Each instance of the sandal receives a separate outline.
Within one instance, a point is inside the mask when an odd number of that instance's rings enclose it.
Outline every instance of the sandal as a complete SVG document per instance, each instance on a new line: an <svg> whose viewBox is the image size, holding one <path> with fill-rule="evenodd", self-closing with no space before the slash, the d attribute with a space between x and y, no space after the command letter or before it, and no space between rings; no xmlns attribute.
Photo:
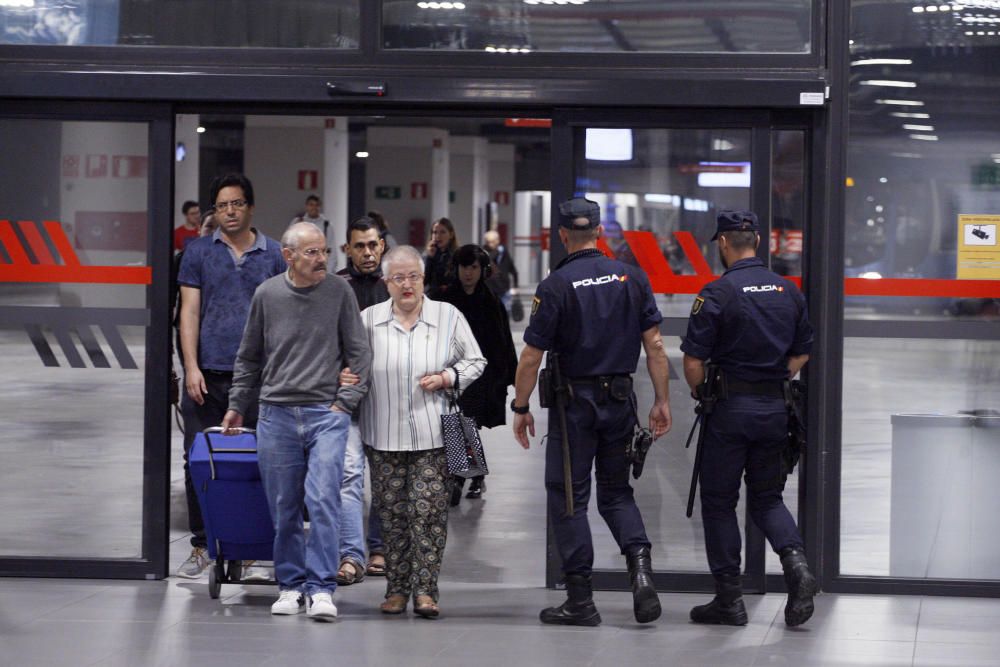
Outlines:
<svg viewBox="0 0 1000 667"><path fill-rule="evenodd" d="M408 601L408 597L401 594L393 594L386 597L384 601L380 605L380 611L385 614L390 614L394 615L403 613L405 611Z"/></svg>
<svg viewBox="0 0 1000 667"><path fill-rule="evenodd" d="M346 586L361 582L365 576L365 567L351 558L346 558L341 561L340 567L336 576L336 582L342 586Z"/></svg>
<svg viewBox="0 0 1000 667"><path fill-rule="evenodd" d="M380 553L375 553L370 555L369 561L367 567L367 575L372 576L386 576L386 565L385 556Z"/></svg>
<svg viewBox="0 0 1000 667"><path fill-rule="evenodd" d="M432 619L439 617L439 608L437 604L430 595L418 595L414 597L414 613L424 618Z"/></svg>

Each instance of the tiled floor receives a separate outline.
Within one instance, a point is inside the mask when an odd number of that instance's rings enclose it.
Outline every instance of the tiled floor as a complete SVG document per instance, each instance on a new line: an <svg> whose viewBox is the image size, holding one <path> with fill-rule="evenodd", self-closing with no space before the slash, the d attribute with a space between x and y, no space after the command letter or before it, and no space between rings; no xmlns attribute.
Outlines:
<svg viewBox="0 0 1000 667"><path fill-rule="evenodd" d="M663 594L664 614L656 624L641 626L632 620L629 594L600 592L595 596L605 623L597 629L546 627L537 622L538 609L561 600L562 594L535 586L442 582L442 618L432 622L411 616L385 617L375 609L385 589L382 580L370 579L336 593L340 616L334 624L315 623L305 616L273 617L268 614L274 588L225 586L221 601L208 599L206 580L188 581L173 578L162 582L121 582L6 579L0 582L0 664L38 666L100 665L117 667L195 665L375 665L402 664L414 666L488 665L683 665L716 666L786 665L945 666L1000 664L1000 636L994 631L1000 620L1000 601L909 597L822 595L814 619L799 629L785 629L782 618L783 597L775 595L746 597L752 621L744 628L698 626L687 622L687 609L705 599L703 595Z"/></svg>

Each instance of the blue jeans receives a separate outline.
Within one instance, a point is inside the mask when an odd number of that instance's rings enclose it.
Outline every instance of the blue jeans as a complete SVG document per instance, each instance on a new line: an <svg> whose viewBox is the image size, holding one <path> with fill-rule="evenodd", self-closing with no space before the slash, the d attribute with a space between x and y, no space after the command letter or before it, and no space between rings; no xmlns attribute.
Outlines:
<svg viewBox="0 0 1000 667"><path fill-rule="evenodd" d="M364 492L365 455L358 425L352 422L349 430L341 491L341 522L340 559L350 558L361 564L365 563L364 508ZM384 546L382 542L380 526L376 513L370 512L368 524L368 553L384 553Z"/></svg>
<svg viewBox="0 0 1000 667"><path fill-rule="evenodd" d="M330 411L328 404L289 406L261 403L257 427L259 467L275 530L274 557L276 578L281 590L298 590L310 595L320 591L333 592L336 587L336 574L339 566L338 549L340 537L340 494L328 492L341 486L350 417L347 413ZM302 502L309 511L310 527L308 538L304 536Z"/></svg>

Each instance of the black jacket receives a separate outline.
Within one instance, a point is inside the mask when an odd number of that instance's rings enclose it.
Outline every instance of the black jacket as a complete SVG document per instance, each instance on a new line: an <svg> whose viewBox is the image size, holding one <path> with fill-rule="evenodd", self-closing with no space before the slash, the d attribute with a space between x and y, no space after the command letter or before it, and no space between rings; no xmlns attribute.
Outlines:
<svg viewBox="0 0 1000 667"><path fill-rule="evenodd" d="M371 306L389 299L389 294L380 269L370 274L364 274L356 270L352 262L348 261L348 266L335 274L345 278L352 288L358 301L360 309L363 310Z"/></svg>
<svg viewBox="0 0 1000 667"><path fill-rule="evenodd" d="M467 387L461 387L460 407L466 416L474 417L479 426L489 428L505 424L507 411L507 386L513 384L517 363L517 359L506 310L494 294L480 281L472 295L467 295L457 281L453 281L435 293L438 300L453 304L465 317L487 361L487 366L481 377Z"/></svg>

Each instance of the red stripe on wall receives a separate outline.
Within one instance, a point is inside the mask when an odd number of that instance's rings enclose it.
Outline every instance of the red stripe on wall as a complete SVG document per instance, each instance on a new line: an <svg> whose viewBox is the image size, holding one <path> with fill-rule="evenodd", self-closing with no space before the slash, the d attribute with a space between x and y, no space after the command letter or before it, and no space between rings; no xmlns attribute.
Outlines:
<svg viewBox="0 0 1000 667"><path fill-rule="evenodd" d="M31 249L39 263L45 265L52 265L56 264L55 260L41 235L37 226L33 221L18 221L18 225L22 233L28 242Z"/></svg>
<svg viewBox="0 0 1000 667"><path fill-rule="evenodd" d="M44 226L66 266L80 266L80 262L61 225L58 221L44 221Z"/></svg>
<svg viewBox="0 0 1000 667"><path fill-rule="evenodd" d="M919 279L899 279L885 278L881 279L845 278L845 295L850 296L932 297L991 298L1000 298L1000 280Z"/></svg>
<svg viewBox="0 0 1000 667"><path fill-rule="evenodd" d="M15 233L12 225L9 220L0 220L0 242L2 242L13 264L5 266L22 265L30 265L30 261Z"/></svg>
<svg viewBox="0 0 1000 667"><path fill-rule="evenodd" d="M0 282L19 283L90 283L113 284L140 284L147 285L152 283L152 271L150 267L81 266L35 265L26 265L0 264Z"/></svg>
<svg viewBox="0 0 1000 667"><path fill-rule="evenodd" d="M712 271L701 251L693 235L687 231L679 231L673 233L697 275L702 276L713 276Z"/></svg>

